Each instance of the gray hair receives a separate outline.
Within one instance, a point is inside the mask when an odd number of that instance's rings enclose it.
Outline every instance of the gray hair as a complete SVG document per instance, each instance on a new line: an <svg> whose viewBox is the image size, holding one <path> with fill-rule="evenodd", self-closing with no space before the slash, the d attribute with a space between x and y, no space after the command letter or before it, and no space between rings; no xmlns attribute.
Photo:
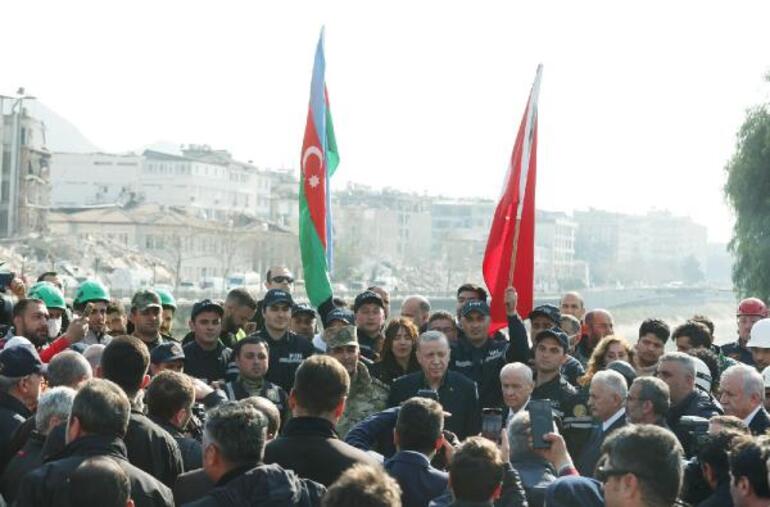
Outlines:
<svg viewBox="0 0 770 507"><path fill-rule="evenodd" d="M86 348L83 352L83 356L90 364L93 372L95 372L100 365L102 354L107 345L101 344L92 344Z"/></svg>
<svg viewBox="0 0 770 507"><path fill-rule="evenodd" d="M670 361L679 363L694 380L696 376L696 366L693 357L688 354L681 352L669 352L660 357L660 362Z"/></svg>
<svg viewBox="0 0 770 507"><path fill-rule="evenodd" d="M260 462L263 458L267 432L268 421L264 414L252 406L236 402L225 402L210 410L207 414L204 437L217 446L223 458L231 465L242 465Z"/></svg>
<svg viewBox="0 0 770 507"><path fill-rule="evenodd" d="M509 445L510 455L511 460L527 457L531 455L529 440L531 425L529 412L526 410L520 410L512 419L507 429Z"/></svg>
<svg viewBox="0 0 770 507"><path fill-rule="evenodd" d="M75 389L65 386L60 386L49 389L40 396L35 417L35 428L41 434L45 435L48 433L51 420L55 417L61 422L66 422L69 418L76 393Z"/></svg>
<svg viewBox="0 0 770 507"><path fill-rule="evenodd" d="M419 336L418 347L425 343L441 341L448 349L449 345L449 342L446 336L442 332L435 330L431 330L423 333Z"/></svg>
<svg viewBox="0 0 770 507"><path fill-rule="evenodd" d="M638 377L633 381L632 386L637 383L640 387L639 396L639 401L651 401L654 414L658 416L665 416L670 407L670 393L668 385L660 379L652 376L646 376L642 377Z"/></svg>
<svg viewBox="0 0 770 507"><path fill-rule="evenodd" d="M500 378L509 373L523 374L526 380L530 385L534 384L532 369L528 366L522 363L518 362L513 362L505 365L500 371Z"/></svg>
<svg viewBox="0 0 770 507"><path fill-rule="evenodd" d="M604 384L614 392L619 395L622 400L627 399L628 390L628 386L624 377L619 373L613 370L601 370L594 375L591 381L592 385L595 382Z"/></svg>
<svg viewBox="0 0 770 507"><path fill-rule="evenodd" d="M51 386L67 386L75 388L81 383L88 380L92 377L92 369L90 363L79 353L72 350L68 350L60 353L53 357L48 366L47 373L48 381Z"/></svg>
<svg viewBox="0 0 770 507"><path fill-rule="evenodd" d="M743 382L743 389L746 395L757 394L761 400L765 400L765 390L763 377L755 368L744 364L736 364L728 368L722 373L721 382L729 376L734 375L740 375L740 377Z"/></svg>

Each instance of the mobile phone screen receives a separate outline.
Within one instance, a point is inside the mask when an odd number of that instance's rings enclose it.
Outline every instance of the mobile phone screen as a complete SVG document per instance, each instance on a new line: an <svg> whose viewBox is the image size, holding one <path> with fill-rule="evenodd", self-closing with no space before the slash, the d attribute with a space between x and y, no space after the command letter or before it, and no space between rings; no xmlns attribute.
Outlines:
<svg viewBox="0 0 770 507"><path fill-rule="evenodd" d="M531 400L526 407L530 415L531 432L533 443L533 448L539 449L550 448L550 442L543 440L543 436L554 431L554 425L552 407L550 400Z"/></svg>
<svg viewBox="0 0 770 507"><path fill-rule="evenodd" d="M499 442L503 423L502 418L502 413L501 409L495 408L486 408L482 410L482 436L495 442Z"/></svg>

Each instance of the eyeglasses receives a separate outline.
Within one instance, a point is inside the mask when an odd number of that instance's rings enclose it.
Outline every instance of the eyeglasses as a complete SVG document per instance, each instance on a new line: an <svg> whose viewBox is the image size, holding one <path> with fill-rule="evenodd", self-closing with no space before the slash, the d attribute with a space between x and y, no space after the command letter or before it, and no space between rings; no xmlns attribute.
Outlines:
<svg viewBox="0 0 770 507"><path fill-rule="evenodd" d="M277 276L272 278L273 283L274 282L281 283L289 283L289 284L294 282L293 278L289 276Z"/></svg>
<svg viewBox="0 0 770 507"><path fill-rule="evenodd" d="M606 483L611 477L622 476L628 474L632 474L638 476L643 476L644 474L631 470L619 469L615 469L605 465L601 465L596 468L595 477L598 481L602 483Z"/></svg>

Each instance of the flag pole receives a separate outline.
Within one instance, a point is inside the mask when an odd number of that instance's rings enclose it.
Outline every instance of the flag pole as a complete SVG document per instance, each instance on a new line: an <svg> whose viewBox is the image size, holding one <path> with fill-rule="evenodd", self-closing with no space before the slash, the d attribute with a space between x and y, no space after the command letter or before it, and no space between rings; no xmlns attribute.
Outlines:
<svg viewBox="0 0 770 507"><path fill-rule="evenodd" d="M509 273L508 284L509 287L513 287L514 276L515 272L515 262L517 255L518 246L519 238L519 234L521 222L521 218L517 216L515 224L511 260L511 265Z"/></svg>

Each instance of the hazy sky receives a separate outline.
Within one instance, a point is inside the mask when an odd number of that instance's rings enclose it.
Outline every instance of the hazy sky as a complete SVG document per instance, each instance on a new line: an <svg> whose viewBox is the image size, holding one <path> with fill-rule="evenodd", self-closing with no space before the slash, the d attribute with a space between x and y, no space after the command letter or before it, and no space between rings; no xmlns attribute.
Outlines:
<svg viewBox="0 0 770 507"><path fill-rule="evenodd" d="M541 94L537 206L546 209L598 208L639 213L655 208L689 215L709 228L711 240L728 240L732 220L722 198L723 169L734 148L735 134L749 106L768 99L769 86L762 77L770 68L767 32L770 2L683 2L644 2L634 9L625 2L454 2L442 1L334 2L29 1L4 3L0 11L0 93L12 93L20 84L74 124L96 145L107 151L128 151L159 141L208 144L265 167L297 167L306 115L313 55L320 26L326 24L327 82L342 160L333 186L351 181L428 193L496 198L537 64L545 64Z"/></svg>

